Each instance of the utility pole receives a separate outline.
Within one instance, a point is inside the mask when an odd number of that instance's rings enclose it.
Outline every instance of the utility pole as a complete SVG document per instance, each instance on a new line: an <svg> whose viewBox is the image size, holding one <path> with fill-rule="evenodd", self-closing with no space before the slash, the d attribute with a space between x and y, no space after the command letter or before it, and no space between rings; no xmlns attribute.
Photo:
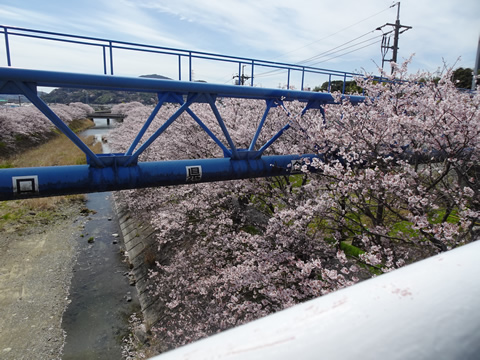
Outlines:
<svg viewBox="0 0 480 360"><path fill-rule="evenodd" d="M475 66L473 72L471 89L472 91L476 89L477 79L479 69L480 57L480 35L479 37L479 41L478 41L476 58L475 62Z"/></svg>
<svg viewBox="0 0 480 360"><path fill-rule="evenodd" d="M386 24L377 28L376 30L381 30L383 33L383 28L386 26L390 26L394 29L382 34L383 35L381 48L382 54L382 69L386 61L398 63L397 62L399 35L413 27L400 24L400 2L397 2L390 7L397 6L397 18L395 24L390 23L386 23ZM385 57L390 49L393 51L391 60L386 60ZM393 46L390 46L390 39L392 31L394 35L394 39ZM392 72L393 74L393 67Z"/></svg>
<svg viewBox="0 0 480 360"><path fill-rule="evenodd" d="M251 77L244 75L244 69L246 65L243 65L242 68L242 73L238 75L233 76L233 78L239 78L238 83L238 85L244 85L246 80L250 79Z"/></svg>

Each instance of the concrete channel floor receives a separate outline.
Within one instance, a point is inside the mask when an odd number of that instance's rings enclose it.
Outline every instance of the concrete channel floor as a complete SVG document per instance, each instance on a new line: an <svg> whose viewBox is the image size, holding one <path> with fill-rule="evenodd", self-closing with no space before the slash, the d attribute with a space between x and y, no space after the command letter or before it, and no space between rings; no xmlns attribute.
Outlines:
<svg viewBox="0 0 480 360"><path fill-rule="evenodd" d="M70 292L71 301L63 317L63 327L66 333L66 341L63 360L86 359L100 359L104 360L121 358L121 342L128 330L128 319L131 313L139 310L135 286L130 285L128 274L129 268L121 253L122 237L111 193L92 193L87 196L86 206L90 211L79 242L79 252L74 270Z"/></svg>

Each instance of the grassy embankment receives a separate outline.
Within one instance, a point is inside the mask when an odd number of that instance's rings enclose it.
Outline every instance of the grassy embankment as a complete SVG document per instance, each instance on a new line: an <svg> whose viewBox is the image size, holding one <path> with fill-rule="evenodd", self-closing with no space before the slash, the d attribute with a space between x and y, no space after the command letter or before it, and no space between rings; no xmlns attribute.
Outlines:
<svg viewBox="0 0 480 360"><path fill-rule="evenodd" d="M38 223L45 223L60 215L59 207L70 202L76 202L85 200L83 195L73 195L71 196L63 196L43 198L6 201L0 202L0 233L4 231L20 231L26 227ZM86 159L84 153L77 148L65 135L59 133L45 143L23 152L7 158L0 157L0 168L73 165L86 164ZM78 133L94 125L92 121L87 119L71 121L70 127L74 132ZM94 136L81 139L96 153L101 153L101 143L95 143Z"/></svg>

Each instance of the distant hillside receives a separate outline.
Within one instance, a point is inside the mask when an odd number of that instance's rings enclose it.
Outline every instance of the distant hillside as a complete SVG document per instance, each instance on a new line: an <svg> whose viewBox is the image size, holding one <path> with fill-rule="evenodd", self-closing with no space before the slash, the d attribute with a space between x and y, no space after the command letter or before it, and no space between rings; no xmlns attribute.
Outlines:
<svg viewBox="0 0 480 360"><path fill-rule="evenodd" d="M164 75L152 74L150 75L142 75L139 77L145 78L149 78L165 80L172 80L171 78L163 76Z"/></svg>
<svg viewBox="0 0 480 360"><path fill-rule="evenodd" d="M48 94L42 94L41 96L44 101L48 103L57 103L68 104L74 102L83 102L91 105L94 104L111 104L136 101L140 102L146 105L155 104L157 103L157 98L155 94L149 93L142 93L126 91L85 90L84 89L59 88L61 89L55 89ZM171 80L170 78L156 74L149 75L143 75L139 77L166 80Z"/></svg>

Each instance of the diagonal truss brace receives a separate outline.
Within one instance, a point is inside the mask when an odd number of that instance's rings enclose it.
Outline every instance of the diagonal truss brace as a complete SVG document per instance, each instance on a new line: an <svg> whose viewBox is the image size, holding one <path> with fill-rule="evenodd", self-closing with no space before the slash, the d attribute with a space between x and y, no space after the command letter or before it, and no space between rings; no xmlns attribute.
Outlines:
<svg viewBox="0 0 480 360"><path fill-rule="evenodd" d="M219 147L223 151L224 157L232 158L230 160L249 159L256 159L260 158L264 151L276 141L290 126L288 123L275 135L261 147L260 151L255 151L254 149L267 117L271 108L278 106L284 107L282 100L268 99L266 102L266 109L261 119L248 149L238 149L235 145L230 135L227 127L216 105L216 96L213 94L189 94L186 103L181 95L173 93L158 93L158 97L159 101L148 118L125 154L128 158L124 165L125 166L136 164L140 155L183 113L188 113L192 118ZM230 148L227 147L213 132L195 113L189 106L195 102L201 102L204 101L208 103L215 117ZM181 104L180 108L172 115L135 151L141 140L161 108L165 102L171 102ZM291 115L287 111L287 117Z"/></svg>
<svg viewBox="0 0 480 360"><path fill-rule="evenodd" d="M6 88L10 91L16 88L18 93L25 95L51 122L75 144L81 151L85 153L88 159L93 162L94 165L100 167L104 167L103 163L73 131L62 121L38 95L35 87L34 87L24 82L16 81L14 82L7 82L0 87L0 91Z"/></svg>

